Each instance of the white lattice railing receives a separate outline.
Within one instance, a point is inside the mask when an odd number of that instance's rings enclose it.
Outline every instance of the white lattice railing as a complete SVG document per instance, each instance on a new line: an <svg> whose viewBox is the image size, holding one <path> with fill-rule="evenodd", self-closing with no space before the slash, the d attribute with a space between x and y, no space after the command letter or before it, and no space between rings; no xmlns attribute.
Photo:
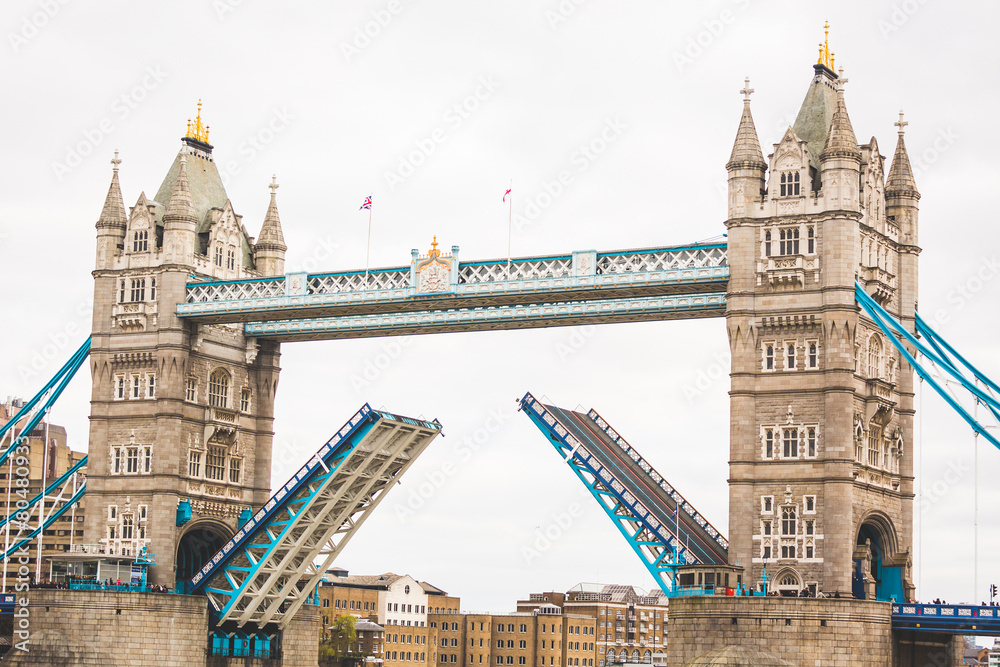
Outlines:
<svg viewBox="0 0 1000 667"><path fill-rule="evenodd" d="M227 282L195 283L187 285L186 303L239 300L283 296L285 292L285 279L281 278Z"/></svg>
<svg viewBox="0 0 1000 667"><path fill-rule="evenodd" d="M325 294L345 292L356 292L369 290L398 289L410 287L410 272L408 268L371 272L367 274L354 272L350 273L330 274L309 276L308 283L308 294Z"/></svg>
<svg viewBox="0 0 1000 667"><path fill-rule="evenodd" d="M670 281L719 277L727 263L726 247L722 245L668 249L658 249L596 253L596 263L581 260L574 269L574 256L555 256L465 263L458 266L458 284L479 293L475 285L508 284L502 289L517 289L509 283L526 282L525 289L554 289L570 286L563 279L592 282L596 276L615 277L612 281L597 279L601 287L627 280L629 274L646 275L641 279ZM314 274L307 276L305 296L408 289L412 288L410 266L374 270L367 272L354 271L339 273ZM196 282L188 285L185 302L189 304L267 299L289 295L285 277L252 280L213 282ZM577 253L586 259L589 253ZM557 279L547 285L543 281Z"/></svg>

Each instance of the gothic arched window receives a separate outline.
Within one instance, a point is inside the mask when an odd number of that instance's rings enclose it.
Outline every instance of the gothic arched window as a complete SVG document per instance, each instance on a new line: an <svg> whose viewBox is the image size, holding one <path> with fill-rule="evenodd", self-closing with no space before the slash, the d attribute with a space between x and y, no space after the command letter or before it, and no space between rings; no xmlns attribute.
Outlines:
<svg viewBox="0 0 1000 667"><path fill-rule="evenodd" d="M230 380L228 372L220 368L212 372L209 381L209 405L213 407L228 408L228 403Z"/></svg>
<svg viewBox="0 0 1000 667"><path fill-rule="evenodd" d="M883 348L880 336L873 334L869 340L868 353L868 374L870 378L880 378L882 375L883 361Z"/></svg>

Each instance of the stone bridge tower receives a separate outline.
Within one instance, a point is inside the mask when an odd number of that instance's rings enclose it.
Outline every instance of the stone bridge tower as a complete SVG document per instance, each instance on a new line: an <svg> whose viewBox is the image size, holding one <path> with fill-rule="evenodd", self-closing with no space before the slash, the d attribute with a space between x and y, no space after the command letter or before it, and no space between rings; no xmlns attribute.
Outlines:
<svg viewBox="0 0 1000 667"><path fill-rule="evenodd" d="M833 594L882 599L912 597L911 564L913 477L913 373L890 343L855 304L855 280L902 322L912 324L917 296L917 192L903 140L903 118L888 179L876 139L859 146L845 106L843 75L834 72L832 55L823 48L798 116L765 160L751 115L749 79L744 90L744 108L728 169L728 252L731 274L727 298L727 328L732 354L730 492L730 561L745 567L751 583L766 573L770 588L791 591L807 587Z"/></svg>
<svg viewBox="0 0 1000 667"><path fill-rule="evenodd" d="M283 274L285 249L272 182L270 202L257 243L249 236L225 191L200 114L200 109L153 200L142 193L132 208L126 212L119 184L117 152L111 184L98 226L91 355L92 385L85 540L115 554L133 554L145 547L158 563L151 570L150 582L170 586L185 580L236 531L242 511L265 503L270 494L273 406L279 370L279 345L245 338L241 325L198 326L177 319L173 306L185 299L185 285L193 278L231 280Z"/></svg>

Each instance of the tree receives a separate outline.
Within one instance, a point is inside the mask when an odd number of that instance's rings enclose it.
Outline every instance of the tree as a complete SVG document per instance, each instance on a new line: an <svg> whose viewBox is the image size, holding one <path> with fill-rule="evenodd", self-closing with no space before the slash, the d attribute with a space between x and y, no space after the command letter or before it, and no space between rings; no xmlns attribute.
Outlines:
<svg viewBox="0 0 1000 667"><path fill-rule="evenodd" d="M344 665L350 662L342 659L356 657L353 648L357 641L356 623L357 619L354 615L347 614L335 617L320 646L320 656L341 659Z"/></svg>

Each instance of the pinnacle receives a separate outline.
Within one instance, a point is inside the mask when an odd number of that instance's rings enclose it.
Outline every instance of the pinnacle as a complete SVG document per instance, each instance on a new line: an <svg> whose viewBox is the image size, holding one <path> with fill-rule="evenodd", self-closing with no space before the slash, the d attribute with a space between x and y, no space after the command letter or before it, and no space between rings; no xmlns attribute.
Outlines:
<svg viewBox="0 0 1000 667"><path fill-rule="evenodd" d="M166 216L181 216L193 218L195 214L191 196L187 174L186 161L186 156L182 155L180 161L180 167L171 196L167 205Z"/></svg>
<svg viewBox="0 0 1000 667"><path fill-rule="evenodd" d="M118 163L120 163L116 150L115 157L111 162L114 166L112 179L100 217L97 226L116 226L125 227L127 224L127 218L119 182L118 171Z"/></svg>
<svg viewBox="0 0 1000 667"><path fill-rule="evenodd" d="M903 196L908 195L918 199L920 195L917 190L913 173L905 146L903 132L900 130L895 151L885 187L886 196Z"/></svg>
<svg viewBox="0 0 1000 667"><path fill-rule="evenodd" d="M727 169L742 167L754 167L762 169L766 169L767 164L764 159L750 109L748 95L744 102L744 107L730 159L726 165Z"/></svg>
<svg viewBox="0 0 1000 667"><path fill-rule="evenodd" d="M841 157L854 158L860 161L860 153L855 135L849 118L844 98L842 85L838 87L836 107L831 121L824 148L820 156L821 161L835 157Z"/></svg>
<svg viewBox="0 0 1000 667"><path fill-rule="evenodd" d="M287 248L284 242L276 200L276 191L278 187L275 177L273 175L270 187L271 191L271 199L265 217L257 243L257 247L264 246L268 246L279 248L284 252Z"/></svg>

